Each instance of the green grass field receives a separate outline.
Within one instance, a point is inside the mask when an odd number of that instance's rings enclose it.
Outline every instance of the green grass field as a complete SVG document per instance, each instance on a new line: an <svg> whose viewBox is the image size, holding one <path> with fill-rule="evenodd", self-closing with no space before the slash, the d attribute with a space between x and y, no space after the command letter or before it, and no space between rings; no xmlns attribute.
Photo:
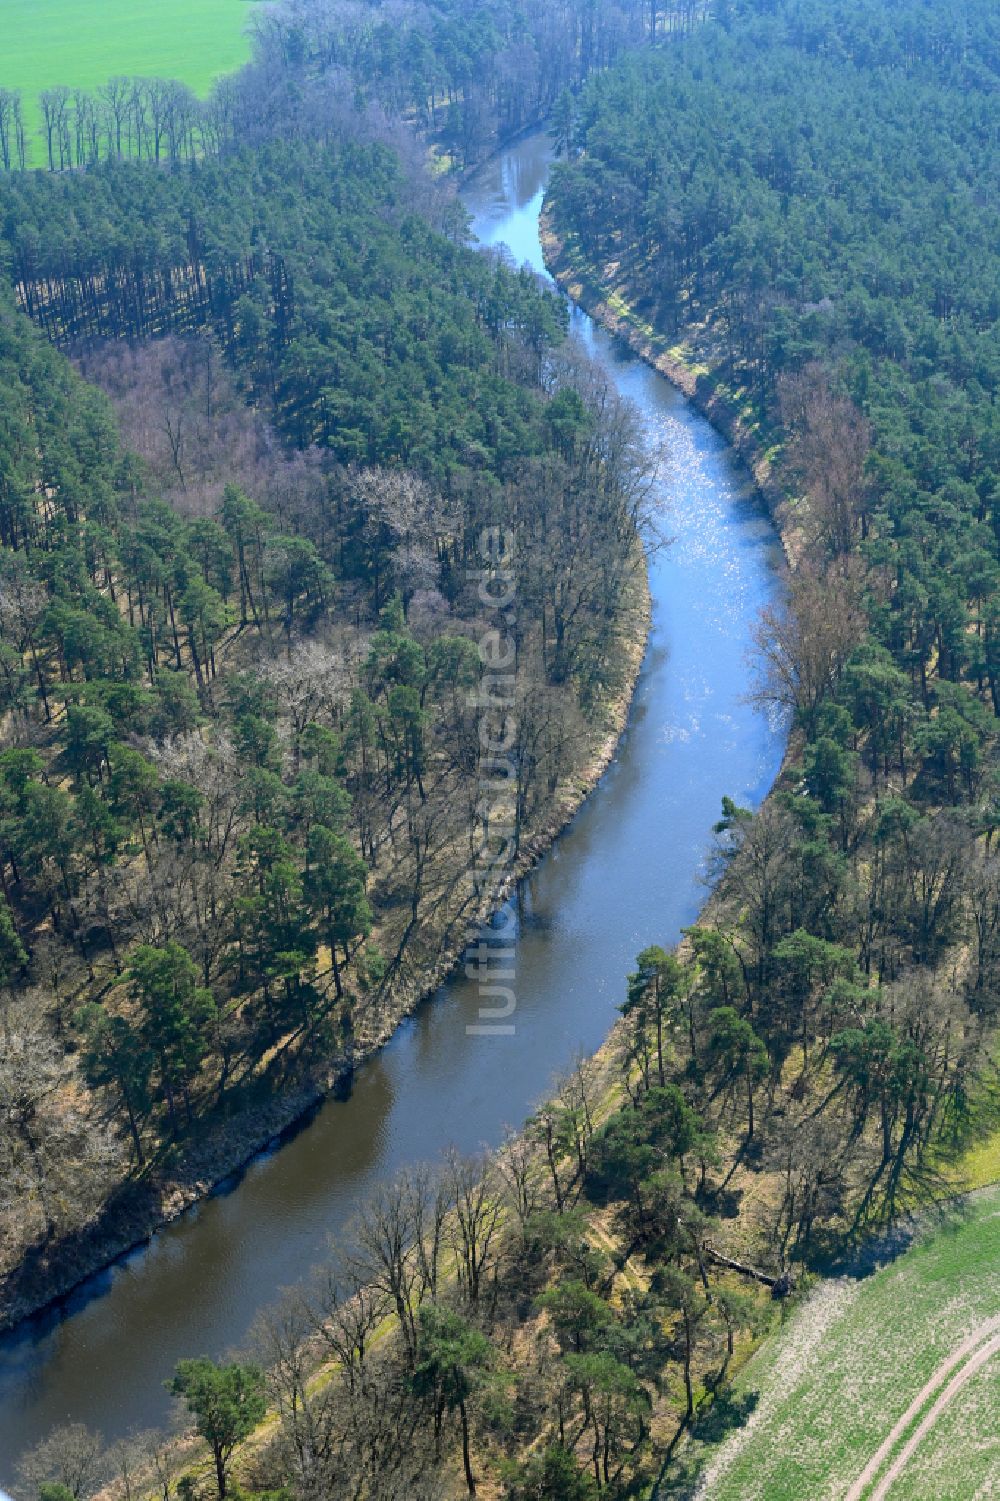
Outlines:
<svg viewBox="0 0 1000 1501"><path fill-rule="evenodd" d="M698 1501L843 1501L899 1421L917 1404L866 1484L856 1495L862 1501L974 1501L1000 1493L1000 1325L982 1327L1000 1315L1000 1188L991 1188L971 1198L962 1217L933 1232L885 1269L864 1280L837 1279L824 1283L792 1313L784 1330L763 1345L738 1378L732 1406L751 1415L718 1443L695 1445L687 1458L702 1467ZM903 1462L902 1451L926 1418L926 1429ZM966 1339L969 1352L955 1357ZM947 1392L964 1370L952 1396Z"/></svg>
<svg viewBox="0 0 1000 1501"><path fill-rule="evenodd" d="M990 1368L978 1374L965 1390L961 1401L952 1405L936 1424L890 1492L891 1501L924 1501L929 1496L941 1501L968 1496L976 1501L1000 1495L1000 1375L995 1362ZM956 1483L956 1458L961 1456L960 1477ZM977 1476L981 1482L974 1491L968 1487Z"/></svg>
<svg viewBox="0 0 1000 1501"><path fill-rule="evenodd" d="M245 29L253 0L0 0L0 86L23 91L29 127L38 129L37 97L40 90L57 85L94 89L116 75L157 76L180 79L201 95L207 92L214 78L243 64L249 53ZM40 154L36 148L32 159L37 162Z"/></svg>

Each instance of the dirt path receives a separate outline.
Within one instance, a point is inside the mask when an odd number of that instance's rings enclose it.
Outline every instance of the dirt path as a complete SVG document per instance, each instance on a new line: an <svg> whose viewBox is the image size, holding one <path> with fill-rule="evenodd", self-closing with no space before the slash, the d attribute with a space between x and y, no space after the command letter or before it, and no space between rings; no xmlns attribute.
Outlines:
<svg viewBox="0 0 1000 1501"><path fill-rule="evenodd" d="M983 1323L955 1348L920 1390L845 1496L845 1501L860 1501L906 1431L917 1418L936 1391L939 1395L895 1458L870 1496L868 1501L883 1501L895 1479L901 1474L914 1451L958 1392L1000 1348L1000 1315Z"/></svg>

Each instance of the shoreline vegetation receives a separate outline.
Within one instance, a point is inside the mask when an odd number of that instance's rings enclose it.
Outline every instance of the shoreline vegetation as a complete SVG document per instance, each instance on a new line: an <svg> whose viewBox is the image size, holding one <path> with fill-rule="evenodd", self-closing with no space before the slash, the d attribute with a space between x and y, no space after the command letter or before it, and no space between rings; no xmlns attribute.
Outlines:
<svg viewBox="0 0 1000 1501"><path fill-rule="evenodd" d="M585 765L562 783L549 805L550 815L527 829L517 861L494 894L471 913L464 907L445 921L440 954L429 970L407 977L381 1009L379 1033L355 1049L353 1062L325 1069L279 1097L270 1097L216 1127L193 1147L181 1169L125 1182L121 1203L112 1201L96 1223L83 1228L68 1251L58 1245L48 1248L59 1263L50 1268L23 1263L0 1282L0 1333L7 1335L28 1321L49 1316L94 1277L147 1246L155 1235L245 1171L253 1161L308 1125L312 1115L390 1041L403 1021L432 998L463 961L466 929L483 925L499 910L519 883L529 877L573 820L614 759L627 724L635 689L642 668L650 624L650 607L645 555L640 543L631 593L622 610L623 639L629 643L622 690L603 708L604 725L595 736Z"/></svg>
<svg viewBox="0 0 1000 1501"><path fill-rule="evenodd" d="M981 23L957 59L948 41L902 23L899 32L840 0L788 13L751 0L678 48L630 58L560 103L557 135L568 148L543 225L546 260L568 294L685 394L747 462L786 548L791 609L761 614L757 699L794 717L781 773L758 814L723 799L712 893L676 951L643 950L612 1033L499 1152L404 1172L361 1206L351 1246L332 1252L317 1292L290 1297L256 1330L253 1365L206 1368L206 1383L252 1387L254 1413L216 1463L218 1496L227 1495L227 1461L253 1494L322 1501L350 1474L358 1494L435 1500L483 1485L490 1496L573 1495L692 1495L699 1461L685 1437L746 1424L758 1394L734 1395L730 1380L788 1292L890 1229L902 1240L921 1207L941 1206L969 1147L995 1129L1000 967L997 559L995 302L977 297L995 262L994 208L965 192L967 174L988 171L995 142L974 123L959 70L978 60L980 104L988 109L988 28ZM871 213L872 146L904 137L921 89L942 105L941 151L930 172L983 254L961 282L945 276L949 215L905 180L903 154L886 152ZM798 108L807 126L794 154L768 95ZM197 1493L202 1477L172 1472L161 1492ZM877 276L858 259L861 225L873 233ZM189 1437L166 1449L171 1465L201 1460ZM793 1499L806 1461L779 1452ZM725 159L710 149L728 115L732 127ZM955 406L966 418L961 447L948 441ZM741 88L750 56L760 67L760 90ZM551 204L575 226L562 243ZM825 45L834 29L848 66ZM879 58L897 70L887 89ZM789 245L803 257L789 278Z"/></svg>
<svg viewBox="0 0 1000 1501"><path fill-rule="evenodd" d="M793 950L859 955L846 1008L809 1038L803 1010L800 1097L829 1100L843 1087L854 1047L866 1114L876 1037L910 1050L919 1070L892 1080L906 1101L907 1123L896 1154L883 1083L881 1163L867 1182L852 1164L831 1193L826 1253L805 1260L828 1274L846 1245L866 1245L881 1222L900 1227L923 1205L945 1216L950 1202L996 1181L996 977L975 932L976 914L992 889L996 742L991 623L995 616L995 365L989 351L991 317L975 297L994 272L983 255L994 206L969 215L970 269L947 304L935 296L937 267L947 259L948 211L977 176L963 147L974 138L982 168L989 149L973 122L987 97L985 66L966 109L954 59L935 54L925 33L917 56L901 57L905 18L869 46L881 20L847 7L811 7L813 32L797 10L784 32L766 6L751 6L747 35L704 34L690 52L632 60L586 89L561 132L569 150L545 205L543 245L549 270L574 301L685 394L749 463L781 535L802 613L763 644L773 673L765 688L793 703L797 721L779 779L756 820L777 827L811 799L832 821L814 820L856 882L851 893L836 879L812 920L773 929L754 991L758 1014L777 1011ZM737 1383L727 1403L732 1428L761 1426L766 1438L725 1493L795 1498L829 1482L849 1438L858 1451L856 1476L878 1445L845 1411L821 1443L809 1432L807 1383L777 1413L751 1415L758 1394ZM877 872L895 824L947 853L935 879L950 920L931 945L909 937L903 903L887 920L875 916ZM912 184L927 160L899 153L899 175L871 173L872 142L906 134L907 109L924 90L947 119L934 189L943 195L937 217ZM821 647L826 589L856 611L853 638L834 645L814 699L806 689L809 647ZM955 1059L950 1042L933 1065L934 1034L953 1036L966 1051L954 1105L935 1102L927 1132L909 1130ZM954 713L961 717L966 783L934 758ZM690 1496L702 1454L681 1455L658 1495ZM887 932L875 954L852 919L859 895ZM989 584L974 584L954 562L975 536ZM759 838L753 846L763 901L778 863ZM773 1441L800 1402L801 1455ZM888 1438L899 1390L885 1369L882 1413ZM843 774L835 796L824 793L819 765L827 754ZM763 76L758 96L745 94L748 43ZM850 61L842 67L824 55L823 35L837 30L837 46ZM966 420L967 450L958 456L950 439L959 410ZM937 1330L944 1356L963 1331L960 1319ZM879 672L897 697L863 700ZM985 9L969 8L979 25L976 56L986 56ZM876 117L861 107L891 77ZM941 593L946 589L954 638L941 626ZM758 1373L783 1358L781 1344L759 1358ZM867 280L878 244L886 279ZM857 1379L863 1350L854 1344L847 1380ZM737 853L727 873L750 891ZM952 1291L969 1295L974 1259ZM945 1446L937 1457L942 1474L959 1453ZM879 754L892 723L897 727L893 753ZM811 241L826 212L840 221ZM925 274L906 277L911 258Z"/></svg>
<svg viewBox="0 0 1000 1501"><path fill-rule="evenodd" d="M678 341L644 323L629 299L637 294L622 280L602 281L599 271L560 235L548 200L541 214L541 241L547 269L572 302L675 387L716 428L748 467L780 540L788 568L794 569L802 545L797 501L774 475L774 447L761 441L751 412L716 382L717 371L700 363L685 338ZM856 1259L848 1258L839 1271L863 1284L876 1271L889 1278L899 1256L928 1242L952 1203L958 1211L1000 1191L1000 1134L970 1147L955 1171L957 1188L911 1224L905 1220L885 1237L859 1247ZM813 1319L814 1298L822 1301L827 1289L839 1287L836 1266L816 1281L810 1278L788 1307L791 1318L742 1349L731 1370L728 1391L737 1403L750 1392L753 1373L760 1366L762 1387L777 1386L783 1404L762 1412L764 1433L771 1437L781 1417L788 1421L792 1400L786 1387L777 1382L771 1347L780 1360L800 1325ZM692 1480L708 1486L739 1468L738 1483L760 1485L762 1446L774 1471L782 1469L755 1427L752 1438L745 1428L714 1435L707 1409L701 1412L703 1431L691 1430L689 1468L678 1489L668 1485L663 1496L691 1496L685 1486ZM793 729L786 742L781 766L764 802L772 801L787 786L786 773L803 749ZM696 922L710 925L726 915L724 898L717 884L709 891ZM625 1023L619 1023L593 1058L595 1063L606 1066L620 1048ZM803 1371L818 1363L818 1350L808 1349L808 1357L795 1355L795 1369ZM973 1166L972 1180L966 1183L965 1164ZM683 939L674 951L680 953L690 946ZM742 1456L748 1447L757 1467Z"/></svg>
<svg viewBox="0 0 1000 1501"><path fill-rule="evenodd" d="M786 567L793 572L801 555L804 500L791 494L775 475L775 442L762 440L751 406L740 403L718 379L719 371L701 362L687 337L672 337L646 324L634 305L639 296L626 280L610 275L603 281L599 269L587 261L572 235L560 236L548 198L541 213L541 241L547 269L572 302L673 385L730 444L750 472L783 549ZM1000 1185L1000 1125L988 1135L971 1140L960 1161L972 1168L968 1183L952 1162L956 1198ZM792 724L777 775L761 806L772 802L787 786L787 774L803 751L802 734ZM698 923L713 922L721 911L721 894L716 881L699 912Z"/></svg>
<svg viewBox="0 0 1000 1501"><path fill-rule="evenodd" d="M751 473L757 491L765 503L789 567L794 568L799 549L795 501L773 473L774 447L761 441L751 413L716 383L714 369L701 364L687 342L673 340L644 322L629 301L628 285L602 281L599 269L588 263L576 245L571 250L572 237L559 235L550 203L546 200L541 217L541 242L546 265L555 282L582 310L623 343L647 365L670 382L727 441Z"/></svg>
<svg viewBox="0 0 1000 1501"><path fill-rule="evenodd" d="M545 210L540 229L547 268L572 301L608 331L623 339L638 356L673 384L730 443L747 466L788 559L789 551L787 497L772 477L766 459L717 397L705 399L690 368L675 357L654 351L654 341L644 337L579 282ZM587 798L594 793L626 730L631 703L644 658L650 620L647 575L643 568L639 601L633 601L629 613L642 625L641 635L627 635L632 644L626 685L610 710L611 728L597 747L587 770L558 799L560 813L543 833L536 834L513 881L524 879L558 839ZM601 1046L578 1066L586 1072L588 1095L598 1103L592 1107L595 1131L628 1102L626 1085L635 1038L635 1021L625 1015L613 1024ZM165 1475L199 1474L207 1467L207 1450L190 1429L169 1440L159 1462ZM547 1171L544 1150L527 1122L489 1157L497 1161L522 1152L539 1176ZM735 1379L772 1329L773 1317L760 1311L759 1326L749 1336L737 1340L728 1364L729 1379ZM275 1433L278 1414L273 1410L240 1450L239 1473L253 1468ZM707 892L695 921L699 929L725 918L727 902L716 880ZM462 955L442 956L442 973L400 1013L400 1020L430 997ZM330 1372L322 1362L312 1370L309 1384L319 1390ZM791 749L788 743L768 799L782 783ZM774 1298L781 1302L796 1290L793 1283L781 1284ZM685 936L672 952L690 958L691 940ZM540 1103L539 1117L560 1108L554 1097ZM766 1291L769 1278L751 1269ZM745 1279L745 1274L731 1273L735 1287ZM392 1035L392 1030L373 1047L374 1052ZM117 1495L112 1486L98 1497ZM388 1332L383 1328L374 1336L377 1341ZM685 1431L683 1422L673 1442Z"/></svg>
<svg viewBox="0 0 1000 1501"><path fill-rule="evenodd" d="M23 1174L39 1220L7 1218L6 1324L62 1295L243 1164L336 1083L339 1064L300 1074L300 1054L357 1061L379 1046L450 968L468 930L503 899L481 900L498 873L522 875L570 817L614 751L644 647L649 614L641 548L646 472L625 409L575 389L579 359L562 355L559 299L418 217L437 199L383 146L348 143L277 146L198 169L97 168L87 177L13 174L3 181L19 239L21 300L60 344L81 318L109 341L85 359L86 387L13 306L5 313L15 354L86 412L80 435L61 415L39 444L58 516L38 505L8 522L11 572L29 579L22 664L13 685L5 838L11 920L11 972L23 987L58 944L59 984L33 990L37 1031L118 1127L119 1159L98 1156L87 1203L50 1196L32 1133L24 1136ZM502 518L522 561L513 734L503 790L489 786L499 706L480 699L492 635L474 582L483 580L481 545ZM101 556L85 555L57 604L30 575L34 558L101 525ZM143 257L151 221L166 225L159 262L176 259L188 272L118 277L118 219ZM27 854L35 801L51 805L76 838ZM310 190L327 220L284 242L287 200ZM248 1140L245 1117L188 1158L190 1138L250 1100L256 1113ZM34 240L30 222L64 215L68 234L56 250ZM243 255L220 265L211 251L214 215ZM207 221L205 243L176 232L180 211ZM174 993L184 996L170 1038L153 1035ZM91 632L63 652L66 611ZM72 507L91 488L102 500L101 521ZM494 861L498 802L514 830ZM267 1099L262 1083L293 1088L291 1109ZM376 276L380 298L357 299L360 276ZM104 197L92 235L72 227ZM274 253L255 255L262 219ZM164 1184L182 1150L191 1168ZM545 350L553 351L547 390L540 379ZM144 967L127 966L137 938ZM116 274L93 276L102 256ZM239 173L254 191L231 192Z"/></svg>

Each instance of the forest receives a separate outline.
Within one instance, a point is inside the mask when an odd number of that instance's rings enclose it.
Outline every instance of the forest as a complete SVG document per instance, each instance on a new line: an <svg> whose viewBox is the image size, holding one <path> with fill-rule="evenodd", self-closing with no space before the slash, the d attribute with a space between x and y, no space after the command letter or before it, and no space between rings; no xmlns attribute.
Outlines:
<svg viewBox="0 0 1000 1501"><path fill-rule="evenodd" d="M893 800L905 821L943 812L975 836L990 829L995 791L997 504L997 207L982 185L996 178L996 141L987 124L995 75L995 18L987 6L964 6L962 32L943 29L930 7L903 7L890 27L861 7L809 5L775 17L766 8L724 12L722 25L604 76L584 93L552 194L556 219L569 226L590 266L616 261L638 307L703 364L706 382L741 405L763 448L782 440L782 472L795 501L787 519L804 554L795 582L795 640L774 634L766 644L763 690L789 705L804 735L807 763L825 768L816 787L845 850L853 831L842 798L867 814ZM935 121L925 149L914 153L906 144L918 119ZM760 82L752 97L736 86L748 66ZM879 961L877 973L893 975L894 961Z"/></svg>
<svg viewBox="0 0 1000 1501"><path fill-rule="evenodd" d="M460 470L480 469L504 481L512 461L545 448L530 387L541 379L544 356L559 336L561 314L554 300L540 295L532 280L473 256L418 215L398 161L386 147L348 144L340 151L274 145L171 175L124 164L54 180L41 173L7 178L3 201L15 286L21 306L61 347L112 339L136 341L208 331L253 404L266 402L281 436L300 449L316 444L342 463L412 463L445 484Z"/></svg>
<svg viewBox="0 0 1000 1501"><path fill-rule="evenodd" d="M117 396L119 412L4 298L4 481L0 512L4 745L0 755L0 860L4 977L3 1261L9 1302L44 1291L78 1230L156 1190L207 1130L350 1065L411 1001L539 832L552 833L552 801L606 733L606 708L623 689L628 596L641 599L638 543L647 485L628 413L561 349L564 313L530 278L446 238L415 213L397 161L384 146L345 142L342 149L290 146L163 174L150 165L101 167L87 177L11 176L2 186L9 261L23 305L57 342L92 334L84 366ZM514 639L516 690L503 710L479 687L490 661L482 579L521 557ZM508 842L484 790L499 745L513 758Z"/></svg>
<svg viewBox="0 0 1000 1501"><path fill-rule="evenodd" d="M348 121L353 132L363 120L381 129L403 122L431 138L448 157L464 166L481 159L500 141L547 118L561 96L628 49L693 27L705 9L704 0L436 0L429 4L406 0L389 8L377 0L284 0L259 7L249 22L253 55L247 67L219 79L205 102L180 80L115 76L96 92L62 86L41 91L41 137L33 155L21 91L0 86L0 168L21 171L39 159L53 172L131 158L169 164L228 152L238 145L294 136L323 137Z"/></svg>
<svg viewBox="0 0 1000 1501"><path fill-rule="evenodd" d="M1000 706L997 168L997 17L985 0L876 6L839 0L722 0L710 10L629 9L591 53L578 6L540 78L540 14L485 8L471 66L456 41L481 13L470 5L405 11L390 43L367 7L287 6L261 27L255 63L208 110L267 79L272 101L295 76L295 137L223 154L190 145L164 173L148 143L98 148L88 174L12 174L1 183L6 257L20 312L6 306L3 622L10 747L3 751L3 941L9 994L11 1170L43 1240L54 1236L67 1191L51 1178L65 1155L91 1161L96 1195L258 1072L289 1033L351 1048L430 909L451 911L440 852L486 836L473 800L480 729L466 699L480 672L468 568L483 529L503 522L532 566L517 627L521 683L515 819L528 827L586 747L623 654L620 599L645 528L646 474L628 412L564 352L561 307L524 275L466 251L455 205L375 136L372 108L417 124L460 161L550 110L560 155L547 212L565 264L695 369L699 397L733 412L785 497L777 513L791 559L789 611L765 613L757 633L758 697L793 726L783 777L756 816L727 798L716 831L717 895L675 955L647 947L623 986L622 1019L598 1059L580 1064L497 1155L409 1170L379 1190L321 1275L262 1319L252 1349L225 1363L182 1361L172 1387L205 1444L196 1463L154 1435L113 1448L71 1425L25 1459L25 1496L64 1501L112 1482L118 1494L441 1499L481 1491L519 1501L690 1494L684 1435L742 1421L726 1384L790 1293L905 1215L954 1191L963 1149L995 1127L1000 940L996 715ZM116 1112L116 1160L81 1111L47 1138L52 1085L69 1070ZM345 80L359 96L357 131L317 101ZM115 406L81 383L54 345L100 340L80 361ZM530 42L506 89L497 60L519 27ZM625 39L658 43L619 58Z"/></svg>

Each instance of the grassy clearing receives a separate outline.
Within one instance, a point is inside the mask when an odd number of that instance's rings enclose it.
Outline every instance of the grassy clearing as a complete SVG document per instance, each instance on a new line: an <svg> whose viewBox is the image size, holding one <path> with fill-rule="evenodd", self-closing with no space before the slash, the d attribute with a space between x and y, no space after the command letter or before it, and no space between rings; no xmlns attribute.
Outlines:
<svg viewBox="0 0 1000 1501"><path fill-rule="evenodd" d="M970 1191L1000 1183L1000 1091L994 1082L985 1088L976 1104L977 1141L948 1166L950 1176L958 1191ZM994 1069L1000 1071L1000 1056L994 1059Z"/></svg>
<svg viewBox="0 0 1000 1501"><path fill-rule="evenodd" d="M94 90L115 75L159 76L179 79L203 96L215 78L242 65L250 53L244 29L252 9L251 0L3 0L1 8L3 42L0 51L0 86L23 91L29 128L36 132L40 120L36 98L41 90L58 85ZM41 160L36 141L33 161Z"/></svg>
<svg viewBox="0 0 1000 1501"><path fill-rule="evenodd" d="M730 1407L750 1416L719 1443L701 1443L699 1458L704 1464L698 1496L706 1501L831 1501L842 1498L919 1391L961 1341L987 1319L1000 1313L1000 1189L993 1187L967 1203L965 1210L875 1275L865 1280L838 1279L826 1282L792 1314L784 1331L761 1349L738 1378ZM960 1393L916 1451L911 1463L889 1491L892 1501L927 1501L936 1496L961 1501L994 1494L997 1473L998 1355Z"/></svg>
<svg viewBox="0 0 1000 1501"><path fill-rule="evenodd" d="M995 1133L986 1140L971 1149L959 1162L956 1172L961 1182L969 1189L977 1189L1000 1181L1000 1133Z"/></svg>

